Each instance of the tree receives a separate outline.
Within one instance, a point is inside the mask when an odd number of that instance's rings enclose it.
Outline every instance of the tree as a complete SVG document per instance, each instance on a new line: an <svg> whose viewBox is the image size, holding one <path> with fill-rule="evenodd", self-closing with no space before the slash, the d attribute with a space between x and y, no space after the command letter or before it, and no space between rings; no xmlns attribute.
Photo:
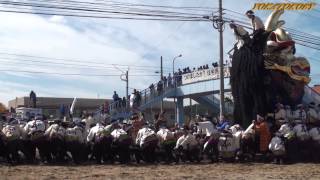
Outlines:
<svg viewBox="0 0 320 180"><path fill-rule="evenodd" d="M0 101L0 113L4 113L8 110L7 109L4 104L3 105Z"/></svg>

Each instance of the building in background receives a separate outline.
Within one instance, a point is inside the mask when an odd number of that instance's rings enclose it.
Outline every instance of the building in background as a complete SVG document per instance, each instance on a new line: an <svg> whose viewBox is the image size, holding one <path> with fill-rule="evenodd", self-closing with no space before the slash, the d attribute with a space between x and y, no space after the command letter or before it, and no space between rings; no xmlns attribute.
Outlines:
<svg viewBox="0 0 320 180"><path fill-rule="evenodd" d="M52 115L56 117L60 116L60 110L62 105L63 105L67 108L66 109L70 108L74 98L67 98L47 97L38 97L37 100L36 105L37 103L37 108L41 108L44 115L49 116L47 115ZM92 113L98 110L100 106L104 104L106 100L107 101L109 102L112 100L106 99L93 99L81 98L77 98L77 101L75 109L75 115L79 115L83 111L87 111L88 113ZM8 104L8 108L11 109L15 109L21 107L31 107L30 97L19 97L17 98L9 101Z"/></svg>
<svg viewBox="0 0 320 180"><path fill-rule="evenodd" d="M314 85L314 87L312 87L313 90L319 94L320 94L320 85Z"/></svg>
<svg viewBox="0 0 320 180"><path fill-rule="evenodd" d="M43 115L48 116L52 115L55 117L60 117L61 107L63 104L66 108L66 109L70 108L74 98L69 98L47 97L37 97L37 103L36 101L37 108L41 108ZM82 98L78 98L75 107L75 112L74 116L80 116L81 112L85 111L88 113L93 113L97 111L106 101L110 104L112 103L112 99L94 99ZM16 97L18 98L8 101L8 109L15 109L21 107L31 107L30 97ZM165 116L168 120L170 124L174 124L175 115L174 112L175 104L171 101L164 101L164 111L166 111ZM160 113L161 109L160 103L152 106L144 111L145 118L153 122L155 114Z"/></svg>

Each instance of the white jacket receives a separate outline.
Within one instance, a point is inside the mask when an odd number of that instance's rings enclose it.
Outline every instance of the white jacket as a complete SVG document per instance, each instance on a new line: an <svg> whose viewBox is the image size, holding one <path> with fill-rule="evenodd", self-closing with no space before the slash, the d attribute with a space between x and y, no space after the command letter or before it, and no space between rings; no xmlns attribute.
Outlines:
<svg viewBox="0 0 320 180"><path fill-rule="evenodd" d="M96 126L92 127L89 131L88 135L87 136L87 142L89 142L93 141L96 136L97 136L105 130L103 125L99 123L97 123Z"/></svg>
<svg viewBox="0 0 320 180"><path fill-rule="evenodd" d="M91 125L95 123L94 119L90 116L86 119L84 119L81 121L85 123L85 127L86 133L89 133Z"/></svg>
<svg viewBox="0 0 320 180"><path fill-rule="evenodd" d="M45 131L45 135L50 137L50 138L54 137L58 137L62 139L64 139L66 135L66 129L63 127L57 124L53 124Z"/></svg>
<svg viewBox="0 0 320 180"><path fill-rule="evenodd" d="M174 133L169 130L170 129L164 128L160 128L158 132L157 133L157 137L159 138L160 142L160 143L168 140L174 139Z"/></svg>
<svg viewBox="0 0 320 180"><path fill-rule="evenodd" d="M147 127L144 127L138 131L136 138L136 144L139 145L140 145L141 148L146 142L146 139L151 136L154 135L156 135L155 131Z"/></svg>
<svg viewBox="0 0 320 180"><path fill-rule="evenodd" d="M129 102L130 104L131 109L132 108L135 100L135 95L133 92L130 96Z"/></svg>
<svg viewBox="0 0 320 180"><path fill-rule="evenodd" d="M197 133L200 134L205 134L206 136L210 136L218 131L215 129L213 124L211 123L213 122L207 121L203 121L205 122L199 122L198 125L197 129L198 127Z"/></svg>
<svg viewBox="0 0 320 180"><path fill-rule="evenodd" d="M120 128L116 129L115 129L111 132L111 136L116 140L118 140L121 136L126 135L127 135L127 132Z"/></svg>
<svg viewBox="0 0 320 180"><path fill-rule="evenodd" d="M304 141L302 140L306 140L310 138L309 133L307 130L306 126L303 124L300 124L296 125L293 129L293 131L297 134L295 135L299 138L297 139Z"/></svg>
<svg viewBox="0 0 320 180"><path fill-rule="evenodd" d="M311 136L312 140L317 142L320 143L320 128L319 127L315 127L309 130L309 135Z"/></svg>
<svg viewBox="0 0 320 180"><path fill-rule="evenodd" d="M198 145L198 143L195 136L189 133L190 134L184 135L183 135L178 139L176 143L176 147L174 148L178 149L181 145L183 148L183 149L187 149L188 145L191 148L196 147L194 146Z"/></svg>
<svg viewBox="0 0 320 180"><path fill-rule="evenodd" d="M81 143L85 143L86 138L85 137L85 132L84 128L80 127L81 126L76 126L72 128L67 128L66 131L66 140L69 141L77 141Z"/></svg>
<svg viewBox="0 0 320 180"><path fill-rule="evenodd" d="M286 116L286 110L282 108L282 109L279 110L279 111L275 113L275 118L276 122L280 123L281 124L286 123L284 122L288 122L288 120Z"/></svg>
<svg viewBox="0 0 320 180"><path fill-rule="evenodd" d="M5 136L7 138L12 140L16 139L20 139L21 135L22 137L22 132L19 126L17 125L12 125L8 124L4 126L2 130L2 132Z"/></svg>
<svg viewBox="0 0 320 180"><path fill-rule="evenodd" d="M273 154L278 155L284 155L285 153L285 146L283 140L279 137L276 136L272 138L270 143L269 145L269 149Z"/></svg>
<svg viewBox="0 0 320 180"><path fill-rule="evenodd" d="M291 109L287 109L285 110L286 112L286 119L289 121L293 121L294 117L293 113Z"/></svg>
<svg viewBox="0 0 320 180"><path fill-rule="evenodd" d="M302 111L298 109L298 110L293 111L293 116L295 124L296 123L305 123L306 121L307 116L305 111L303 109Z"/></svg>
<svg viewBox="0 0 320 180"><path fill-rule="evenodd" d="M39 120L31 120L33 121L29 121L25 126L24 129L25 133L29 135L35 132L45 132L46 129L45 124L43 121Z"/></svg>
<svg viewBox="0 0 320 180"><path fill-rule="evenodd" d="M307 113L308 118L309 122L313 123L314 122L318 121L319 119L318 115L315 109L314 108L310 108Z"/></svg>

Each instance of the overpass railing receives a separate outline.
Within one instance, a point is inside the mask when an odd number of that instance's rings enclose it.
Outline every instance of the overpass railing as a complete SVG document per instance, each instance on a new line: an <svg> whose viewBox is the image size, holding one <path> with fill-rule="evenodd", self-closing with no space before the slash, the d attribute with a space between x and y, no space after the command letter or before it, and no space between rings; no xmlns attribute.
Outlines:
<svg viewBox="0 0 320 180"><path fill-rule="evenodd" d="M312 101L318 104L320 103L320 94L310 87L309 86L305 86L304 90L305 96L309 97L310 99L310 101Z"/></svg>

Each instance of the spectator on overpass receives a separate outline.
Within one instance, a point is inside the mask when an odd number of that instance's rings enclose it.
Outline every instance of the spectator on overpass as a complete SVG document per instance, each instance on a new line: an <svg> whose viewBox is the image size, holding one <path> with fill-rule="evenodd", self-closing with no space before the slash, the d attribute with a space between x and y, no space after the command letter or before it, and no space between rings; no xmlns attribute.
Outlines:
<svg viewBox="0 0 320 180"><path fill-rule="evenodd" d="M113 98L114 103L115 102L119 100L119 97L116 91L114 91Z"/></svg>
<svg viewBox="0 0 320 180"><path fill-rule="evenodd" d="M123 96L122 101L122 107L125 108L126 108L127 101L125 96L124 98Z"/></svg>
<svg viewBox="0 0 320 180"><path fill-rule="evenodd" d="M169 88L173 87L173 85L171 73L170 72L167 79L168 81L168 87L171 87Z"/></svg>
<svg viewBox="0 0 320 180"><path fill-rule="evenodd" d="M162 80L160 80L157 85L158 96L159 95L162 93L163 89L163 84Z"/></svg>
<svg viewBox="0 0 320 180"><path fill-rule="evenodd" d="M149 86L150 92L150 93L153 97L154 93L154 84L153 83Z"/></svg>

